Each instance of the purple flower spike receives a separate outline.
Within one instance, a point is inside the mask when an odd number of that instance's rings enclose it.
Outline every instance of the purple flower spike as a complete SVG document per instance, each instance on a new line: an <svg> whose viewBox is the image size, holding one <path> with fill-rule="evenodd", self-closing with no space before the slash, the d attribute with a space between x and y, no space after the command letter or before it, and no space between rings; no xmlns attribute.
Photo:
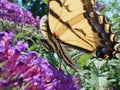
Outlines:
<svg viewBox="0 0 120 90"><path fill-rule="evenodd" d="M14 34L1 32L0 35L1 33L0 46L2 46L3 50L0 51L0 63L4 62L3 63L3 64L0 68L0 75L1 79L0 84L0 89L1 89L5 88L3 89L7 90L8 87L9 89L10 90L11 90L16 87L17 88L21 89L24 88L24 90L78 90L80 86L77 82L76 84L76 78L75 78L68 74L68 75L65 74L63 70L58 70L56 69L52 66L44 59L40 57L37 57L37 53L33 51L31 52L25 52L25 48L26 49L28 45L27 44L20 41L17 41L16 45L13 47L12 48L12 43L9 43L9 41L12 41L13 35ZM27 53L23 55L21 52ZM6 41L7 39L7 43Z"/></svg>
<svg viewBox="0 0 120 90"><path fill-rule="evenodd" d="M12 21L16 23L28 24L32 25L36 27L39 27L39 21L40 21L39 17L36 17L36 19L32 16L31 12L27 10L23 10L16 5L16 4L8 2L7 0L0 0L0 18L2 18L4 20Z"/></svg>

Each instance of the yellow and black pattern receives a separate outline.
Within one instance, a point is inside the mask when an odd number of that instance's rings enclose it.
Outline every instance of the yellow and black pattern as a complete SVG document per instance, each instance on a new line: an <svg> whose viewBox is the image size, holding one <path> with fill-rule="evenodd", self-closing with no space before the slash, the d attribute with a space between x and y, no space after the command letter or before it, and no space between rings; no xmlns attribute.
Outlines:
<svg viewBox="0 0 120 90"><path fill-rule="evenodd" d="M111 30L111 24L107 23L106 19L104 15L99 15L94 9L94 8L96 5L96 4L95 0L49 0L48 11L48 15L44 16L41 20L40 27L41 27L41 31L43 35L44 39L44 41L43 43L46 48L58 54L58 55L65 63L73 68L75 66L70 56L66 50L62 45L63 44L64 44L73 48L79 49L89 53L91 53L95 56L99 58L107 58L112 59L110 58L115 58L116 53L119 53L118 47L119 49L119 43L115 41L115 35Z"/></svg>
<svg viewBox="0 0 120 90"><path fill-rule="evenodd" d="M50 29L51 34L57 37L61 42L74 48L81 49L87 52L92 53L97 57L106 58L111 58L115 57L115 53L119 52L117 48L119 47L118 43L116 42L114 38L115 36L116 35L111 32L111 25L106 22L105 16L97 14L94 9L95 5L95 1L93 0L50 0L49 3L48 22L48 26ZM55 8L56 7L58 8Z"/></svg>
<svg viewBox="0 0 120 90"><path fill-rule="evenodd" d="M65 48L64 48L56 37L50 33L49 34L49 29L47 27L47 21L46 23L47 19L47 16L46 15L41 18L40 26L41 30L40 30L43 36L43 39L41 41L44 46L49 50L55 53L57 53L60 58L61 59L69 66L74 69L76 69L76 67L73 61L72 60L71 56L69 54Z"/></svg>

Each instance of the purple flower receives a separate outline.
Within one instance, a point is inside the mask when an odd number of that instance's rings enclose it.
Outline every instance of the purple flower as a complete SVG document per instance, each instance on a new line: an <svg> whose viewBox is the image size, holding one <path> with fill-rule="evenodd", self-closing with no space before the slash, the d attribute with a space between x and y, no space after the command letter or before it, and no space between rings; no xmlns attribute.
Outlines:
<svg viewBox="0 0 120 90"><path fill-rule="evenodd" d="M11 38L13 34L12 33L8 33L0 32L0 62L3 62L1 61L8 58L9 50L8 52L8 48L12 47L11 46L11 39L13 38Z"/></svg>
<svg viewBox="0 0 120 90"><path fill-rule="evenodd" d="M99 13L100 11L104 9L105 6L103 6L105 5L100 2L96 2L95 11Z"/></svg>
<svg viewBox="0 0 120 90"><path fill-rule="evenodd" d="M29 24L34 26L37 27L39 26L39 17L36 17L36 19L32 16L31 12L30 12L27 10L23 10L16 5L16 4L8 2L7 0L0 0L0 18L2 18L4 20L12 21L16 23Z"/></svg>
<svg viewBox="0 0 120 90"><path fill-rule="evenodd" d="M17 43L15 47L15 49L19 51L20 52L25 50L28 46L28 44L26 43L21 42L23 41L17 41Z"/></svg>
<svg viewBox="0 0 120 90"><path fill-rule="evenodd" d="M37 53L33 51L31 53L29 50L29 53L26 49L27 48L27 44L20 41L17 41L16 45L13 47L14 44L11 43L13 43L12 41L13 37L13 33L10 33L0 32L0 53L0 79L1 77L0 85L0 89L1 89L5 88L3 89L7 90L8 87L10 90L13 88L17 88L25 90L77 90L80 88L80 84L76 83L76 79L70 75L66 75L63 70L58 70L56 69L52 66L44 59L40 57L37 57ZM24 54L21 53L24 52ZM24 51L26 50L26 52Z"/></svg>

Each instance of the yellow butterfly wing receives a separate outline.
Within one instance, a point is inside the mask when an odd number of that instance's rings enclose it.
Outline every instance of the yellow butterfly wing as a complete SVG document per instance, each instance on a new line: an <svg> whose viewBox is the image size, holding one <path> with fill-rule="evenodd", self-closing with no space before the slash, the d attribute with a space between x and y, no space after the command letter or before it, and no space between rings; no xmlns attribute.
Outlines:
<svg viewBox="0 0 120 90"><path fill-rule="evenodd" d="M58 37L59 37L60 40L68 44L74 44L72 45L87 49L88 50L92 51L97 48L95 47L96 43L94 39L94 38L98 38L98 36L96 32L95 34L92 30L92 28L89 24L87 20L88 19L84 19L84 14L82 13L87 12L84 9L83 2L80 0L55 0L51 0L49 5L50 9L48 17L50 30L51 30L51 33ZM58 3L57 1L58 1L60 2ZM70 37L71 35L72 37L72 38ZM91 41L92 43L92 44L90 43Z"/></svg>
<svg viewBox="0 0 120 90"><path fill-rule="evenodd" d="M107 23L104 16L100 15L99 15L94 11L95 1L93 0L50 0L49 3L48 21L49 28L51 33L55 36L62 42L76 48L83 49L87 51L92 52L96 51L98 53L99 50L100 52L100 54L106 54L107 52L108 56L109 56L113 54L115 50L118 46L115 41L114 38L114 34L111 33L111 25ZM110 44L103 43L106 42ZM100 56L102 55L97 55Z"/></svg>
<svg viewBox="0 0 120 90"><path fill-rule="evenodd" d="M70 56L68 52L64 47L65 46L62 46L60 42L58 41L60 40L55 39L57 38L53 36L55 35L51 35L48 30L47 27L47 15L46 15L42 17L40 21L40 29L42 30L40 30L43 36L41 40L42 46L43 44L46 48L47 49L51 51L52 52L57 53L57 54L61 60L62 60L69 66L73 69L76 70L77 68L73 61L71 56Z"/></svg>

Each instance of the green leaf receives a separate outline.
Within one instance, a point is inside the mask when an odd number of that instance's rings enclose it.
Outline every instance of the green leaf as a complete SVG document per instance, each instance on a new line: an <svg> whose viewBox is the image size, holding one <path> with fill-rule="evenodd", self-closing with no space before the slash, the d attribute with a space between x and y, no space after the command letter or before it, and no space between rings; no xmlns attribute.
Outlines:
<svg viewBox="0 0 120 90"><path fill-rule="evenodd" d="M48 5L48 0L41 0L47 5Z"/></svg>
<svg viewBox="0 0 120 90"><path fill-rule="evenodd" d="M112 2L112 6L115 6L117 2L117 0L115 0Z"/></svg>
<svg viewBox="0 0 120 90"><path fill-rule="evenodd" d="M46 56L47 59L49 63L53 65L55 67L59 67L60 65L60 60L57 59L59 59L57 55L51 52L49 52Z"/></svg>
<svg viewBox="0 0 120 90"><path fill-rule="evenodd" d="M106 87L107 89L108 82L107 81L107 77L98 77L99 85L99 90L105 90Z"/></svg>
<svg viewBox="0 0 120 90"><path fill-rule="evenodd" d="M90 58L90 55L86 54L83 54L83 56L82 54L77 62L80 67L83 67Z"/></svg>
<svg viewBox="0 0 120 90"><path fill-rule="evenodd" d="M14 42L17 41L18 38L21 38L26 34L22 33L17 33L19 34L15 34L14 39L13 43Z"/></svg>
<svg viewBox="0 0 120 90"><path fill-rule="evenodd" d="M105 60L99 61L100 60L96 60L97 61L94 61L95 66L98 70L99 69L107 62Z"/></svg>

